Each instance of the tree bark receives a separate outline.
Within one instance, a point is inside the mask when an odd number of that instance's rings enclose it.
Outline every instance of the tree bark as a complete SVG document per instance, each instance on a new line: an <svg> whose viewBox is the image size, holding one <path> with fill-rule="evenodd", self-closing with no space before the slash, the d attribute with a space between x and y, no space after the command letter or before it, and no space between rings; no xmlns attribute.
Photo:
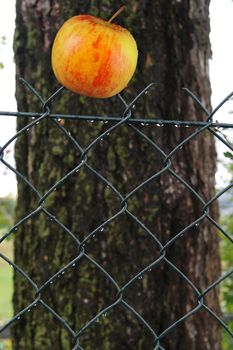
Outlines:
<svg viewBox="0 0 233 350"><path fill-rule="evenodd" d="M209 1L200 0L184 1L136 1L130 0L126 13L118 18L117 22L127 27L135 37L139 47L139 61L137 71L134 78L122 95L129 101L153 80L159 85L137 103L134 116L144 115L159 119L204 120L205 116L195 104L181 89L186 86L202 99L203 103L210 109L210 89L208 63L211 54L209 39ZM58 86L51 69L50 59L51 47L56 32L62 23L71 16L82 13L89 13L107 19L121 6L121 1L17 0L16 10L15 53L17 75L26 78L46 99ZM119 198L97 177L84 166L81 171L72 176L47 197L44 207L54 215L80 240L95 228L120 210L121 206ZM149 183L128 200L128 209L148 227L156 238L165 244L180 231L202 215L202 205L190 191L167 171ZM88 153L88 163L105 177L125 196L143 181L164 167L164 157L140 137L135 130L125 125L118 129ZM166 261L163 260L123 293L124 300L137 310L158 335L197 305L197 297L194 291ZM94 259L122 286L140 271L160 257L160 248L130 216L124 212L86 245L85 252ZM117 300L115 288L95 266L84 257L76 266L68 269L64 275L42 292L42 299L70 324L72 329L77 331L101 310ZM64 136L51 119L46 119L18 138L15 150L17 169L43 194L62 177L80 163L80 153ZM15 235L15 262L40 286L55 273L78 255L80 250L71 237L42 211L21 226ZM166 250L166 258L174 264L202 291L219 277L220 269L216 229L205 219L199 225L189 229L182 239L178 240ZM80 344L84 350L98 349L109 350L122 349L153 349L153 339L129 310L120 305L110 311L81 335ZM172 157L172 169L190 185L206 202L215 194L216 153L213 137L206 131L190 141ZM70 349L74 346L66 329L40 304L12 327L13 346L14 350ZM204 311L199 311L162 338L160 344L167 350L220 350L220 334L218 323ZM84 98L65 91L51 106L51 111L70 114L119 115L124 108L117 97L103 101ZM193 132L192 128L156 127L145 126L140 129L168 154L182 140ZM87 146L94 138L107 128L107 124L70 121L66 120L64 125L83 147ZM19 179L18 188L17 220L21 219L38 207L38 197ZM16 272L14 278L14 307L15 313L22 309L35 299L35 294L26 281ZM40 111L41 107L35 97L18 84L16 94L19 111ZM218 288L205 297L205 303L219 314ZM31 119L18 118L18 131L27 124ZM218 211L217 204L211 208L211 216L217 220Z"/></svg>

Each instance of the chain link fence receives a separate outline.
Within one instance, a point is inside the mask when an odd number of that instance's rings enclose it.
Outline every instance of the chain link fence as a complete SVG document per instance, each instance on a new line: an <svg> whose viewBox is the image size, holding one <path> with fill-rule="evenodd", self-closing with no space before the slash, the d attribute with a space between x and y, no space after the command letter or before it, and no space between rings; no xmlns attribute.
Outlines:
<svg viewBox="0 0 233 350"><path fill-rule="evenodd" d="M228 239L229 244L233 243L232 236L217 222L210 216L209 207L230 189L233 184L231 183L206 202L191 185L172 169L172 158L186 143L207 131L213 135L231 151L233 151L233 147L220 130L233 129L233 124L213 122L213 115L232 97L233 93L228 96L211 112L207 110L193 93L186 89L186 93L194 100L196 104L206 115L206 121L187 121L132 118L132 111L138 100L146 94L152 88L154 84L149 85L137 95L135 99L128 104L122 96L118 96L124 108L123 114L118 117L104 116L106 117L54 114L50 113L50 104L63 93L64 87L59 88L49 99L44 100L38 92L24 79L20 79L21 83L40 101L44 113L20 112L0 112L0 115L9 116L16 116L20 118L28 117L32 118L30 123L16 133L0 150L0 162L16 175L19 181L23 181L38 198L38 207L18 222L5 234L0 239L0 244L13 235L19 227L39 213L43 213L67 234L70 235L79 250L79 255L65 266L61 268L42 285L38 285L31 279L29 275L5 255L0 252L0 258L12 266L16 273L20 274L34 291L35 295L35 300L0 328L0 335L5 333L13 323L17 322L34 307L40 305L55 318L67 331L73 342L73 350L83 350L81 343L82 335L96 322L110 311L120 305L129 311L138 323L144 326L153 339L153 350L165 350L161 344L161 339L169 334L192 315L202 309L215 319L226 332L233 338L233 333L227 324L227 320L215 313L205 302L205 296L226 280L232 274L233 269L226 272L203 291L200 291L184 273L166 257L166 252L169 247L188 233L191 228L200 224L203 220L207 220ZM67 139L68 138L81 155L80 163L50 188L43 196L27 178L6 161L4 154L5 150L21 135L25 133L46 118L51 118ZM115 214L86 235L84 239L80 240L65 227L63 223L48 210L44 206L46 199L58 188L68 181L71 176L82 168L86 168L105 185L109 187L119 200L122 208ZM161 155L163 162L163 168L145 180L124 197L112 183L88 163L88 154L93 147L108 137L115 130L124 124L132 129L157 152ZM190 191L201 205L203 214L163 245L155 235L141 220L129 211L127 204L129 199L150 182L155 180L165 172L173 177ZM65 272L84 258L96 267L114 287L117 295L116 301L103 309L86 323L81 329L72 329L67 321L62 318L56 311L43 301L41 293L59 278L63 278ZM154 242L156 246L160 251L159 257L143 269L127 282L124 286L120 287L116 280L109 274L107 270L85 252L85 245L96 235L103 230L111 223L123 214L127 214ZM182 317L172 324L159 335L140 314L135 307L131 306L124 298L124 294L127 289L132 287L136 280L140 279L151 270L156 268L161 262L165 262L184 280L195 293L197 305ZM142 126L154 127L169 126L185 128L192 127L194 131L187 137L179 142L175 148L168 154L155 142L144 133ZM110 123L111 126L106 129L84 149L80 145L77 141L69 132L61 121L67 119L91 121Z"/></svg>

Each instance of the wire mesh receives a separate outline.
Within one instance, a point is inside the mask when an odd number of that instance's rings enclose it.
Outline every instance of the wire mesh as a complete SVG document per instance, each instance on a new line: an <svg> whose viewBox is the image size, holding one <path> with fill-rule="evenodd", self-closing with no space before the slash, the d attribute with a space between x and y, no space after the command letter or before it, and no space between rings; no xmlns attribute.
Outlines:
<svg viewBox="0 0 233 350"><path fill-rule="evenodd" d="M0 258L6 262L27 281L28 285L34 290L35 298L30 304L19 312L0 329L0 334L5 332L13 323L17 322L29 311L34 307L41 306L56 319L68 333L72 340L74 350L84 350L82 346L82 336L91 326L107 313L120 305L129 311L137 322L141 324L152 338L151 349L156 350L165 350L161 344L161 340L168 335L191 316L202 309L215 319L226 332L233 338L233 333L223 318L215 313L205 302L205 296L216 288L232 274L233 268L226 272L204 290L200 290L174 263L167 258L166 253L169 247L189 233L190 229L200 224L203 220L207 220L226 237L229 243L233 243L232 236L217 222L211 216L208 208L233 186L232 182L206 201L185 179L172 169L172 158L184 145L206 131L213 135L229 149L233 150L231 143L219 132L219 128L224 129L233 129L233 124L213 122L213 118L216 112L232 97L233 93L229 94L212 112L208 111L194 94L186 88L186 93L193 99L196 104L206 115L206 121L165 120L142 118L134 119L132 115L133 108L139 99L143 97L155 84L150 84L128 104L120 94L118 97L124 107L123 115L117 117L105 116L93 116L54 114L50 112L50 104L63 93L64 87L60 88L46 100L25 80L21 78L21 83L41 102L42 112L0 112L4 116L15 116L19 118L34 118L0 148L0 162L16 175L19 181L23 181L38 198L38 206L18 222L6 233L0 239L0 244L15 233L19 227L39 213L43 213L50 219L65 233L70 236L79 249L79 254L71 261L59 270L40 286L36 284L27 273L6 256L0 252ZM8 146L14 142L19 136L36 127L45 118L53 120L56 126L81 154L80 163L65 175L43 194L22 174L5 160L4 153ZM81 240L45 207L46 199L58 188L68 181L72 175L82 168L86 168L103 183L109 187L119 200L121 207L119 211L96 227ZM88 163L88 155L92 148L106 138L123 124L133 130L157 152L161 155L164 167L142 182L124 197L112 183ZM185 187L195 197L202 207L202 215L192 222L163 245L156 236L142 221L129 210L128 202L138 191L149 183L155 180L163 173L169 174ZM59 278L63 278L65 272L84 258L97 268L116 290L116 300L110 305L104 308L79 329L72 329L68 322L64 319L49 305L42 298L42 292ZM121 287L110 273L86 252L85 245L96 235L123 214L128 215L153 241L160 252L158 257L151 263L135 275ZM127 290L132 287L136 280L140 279L147 273L158 266L162 262L166 262L190 287L196 295L196 306L179 319L174 322L159 334L150 325L140 313L125 300L124 295ZM176 127L193 127L194 131L187 137L178 143L176 147L168 154L156 143L141 130L140 126L146 126L151 127L171 126ZM60 121L62 119L104 122L111 122L111 126L107 128L86 147L82 148L78 142Z"/></svg>

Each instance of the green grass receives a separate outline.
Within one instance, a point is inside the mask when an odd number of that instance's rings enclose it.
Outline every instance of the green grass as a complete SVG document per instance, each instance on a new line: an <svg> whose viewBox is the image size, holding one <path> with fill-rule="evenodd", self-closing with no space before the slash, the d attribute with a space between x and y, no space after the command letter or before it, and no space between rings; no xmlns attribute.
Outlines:
<svg viewBox="0 0 233 350"><path fill-rule="evenodd" d="M0 258L0 315L0 325L4 324L8 320L12 317L13 313L12 306L13 280L13 269L4 260ZM9 240L3 242L0 246L0 252L10 259L13 259L13 240ZM0 340L0 350L12 350L11 343L11 339Z"/></svg>
<svg viewBox="0 0 233 350"><path fill-rule="evenodd" d="M0 350L11 350L12 348L11 340L9 339L5 339L7 340L1 340L0 343Z"/></svg>
<svg viewBox="0 0 233 350"><path fill-rule="evenodd" d="M11 318L13 314L12 307L12 303L13 281L13 270L11 266L2 259L0 257L0 296L1 294L0 301L0 324L4 323ZM12 240L8 241L4 241L0 246L0 252L9 258L12 259L13 253L13 244Z"/></svg>

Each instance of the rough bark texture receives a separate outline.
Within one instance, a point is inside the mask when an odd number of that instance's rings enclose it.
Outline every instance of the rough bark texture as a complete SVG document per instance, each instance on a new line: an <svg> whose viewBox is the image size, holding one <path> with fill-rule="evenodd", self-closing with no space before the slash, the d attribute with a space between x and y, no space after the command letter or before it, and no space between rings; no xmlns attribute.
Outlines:
<svg viewBox="0 0 233 350"><path fill-rule="evenodd" d="M143 98L135 110L135 116L144 114L150 117L199 120L205 117L180 88L186 86L198 95L206 106L210 107L210 88L207 62L210 58L208 0L176 1L172 0L132 1L127 2L128 11L117 20L132 32L139 46L139 63L134 79L123 94L129 100L151 81L159 83L154 91ZM17 0L17 11L15 41L15 54L18 76L22 76L30 82L46 97L56 89L57 85L50 66L51 45L56 32L64 20L75 14L88 13L107 18L121 5L121 1ZM200 204L186 188L169 174L163 174L128 201L130 210L144 222L163 243L203 214ZM82 170L46 199L46 207L80 239L104 220L119 211L120 203L114 194L87 170ZM18 170L24 174L42 194L66 173L80 162L79 154L50 120L45 120L35 128L19 138L16 145L16 161ZM125 298L147 321L158 334L197 305L195 293L166 263L161 263L125 293ZM163 167L163 159L133 131L123 126L89 154L89 163L105 176L125 195L143 180ZM43 299L77 330L100 310L116 300L116 291L99 271L88 262L84 260L41 294ZM98 261L116 280L120 286L159 256L159 249L129 217L123 215L87 245L87 253ZM78 254L72 239L43 214L39 214L21 227L15 235L15 261L39 285ZM206 220L197 227L190 229L188 234L169 248L166 256L183 271L196 286L203 290L219 276L218 239L214 228ZM129 312L119 307L110 312L100 323L96 323L80 340L84 350L101 349L106 350L153 349L151 338ZM172 169L182 176L206 201L214 195L216 158L214 140L207 132L187 143L172 159ZM39 305L12 328L14 350L71 349L72 345L66 331ZM197 313L162 339L161 345L167 350L220 350L220 335L217 323L203 311ZM52 107L52 111L83 114L116 114L123 110L117 98L103 101L96 101L65 92ZM166 127L146 127L142 129L169 153L179 142L194 130ZM106 125L66 121L65 125L79 141L85 147ZM17 219L19 220L37 207L38 199L20 180L18 187ZM33 300L34 296L26 281L16 273L15 278L14 308L16 313ZM18 85L16 93L19 111L39 111L39 104L28 92ZM218 291L214 290L206 299L206 304L219 313ZM19 130L29 121L21 118L17 121ZM217 218L217 206L211 207L211 216Z"/></svg>

